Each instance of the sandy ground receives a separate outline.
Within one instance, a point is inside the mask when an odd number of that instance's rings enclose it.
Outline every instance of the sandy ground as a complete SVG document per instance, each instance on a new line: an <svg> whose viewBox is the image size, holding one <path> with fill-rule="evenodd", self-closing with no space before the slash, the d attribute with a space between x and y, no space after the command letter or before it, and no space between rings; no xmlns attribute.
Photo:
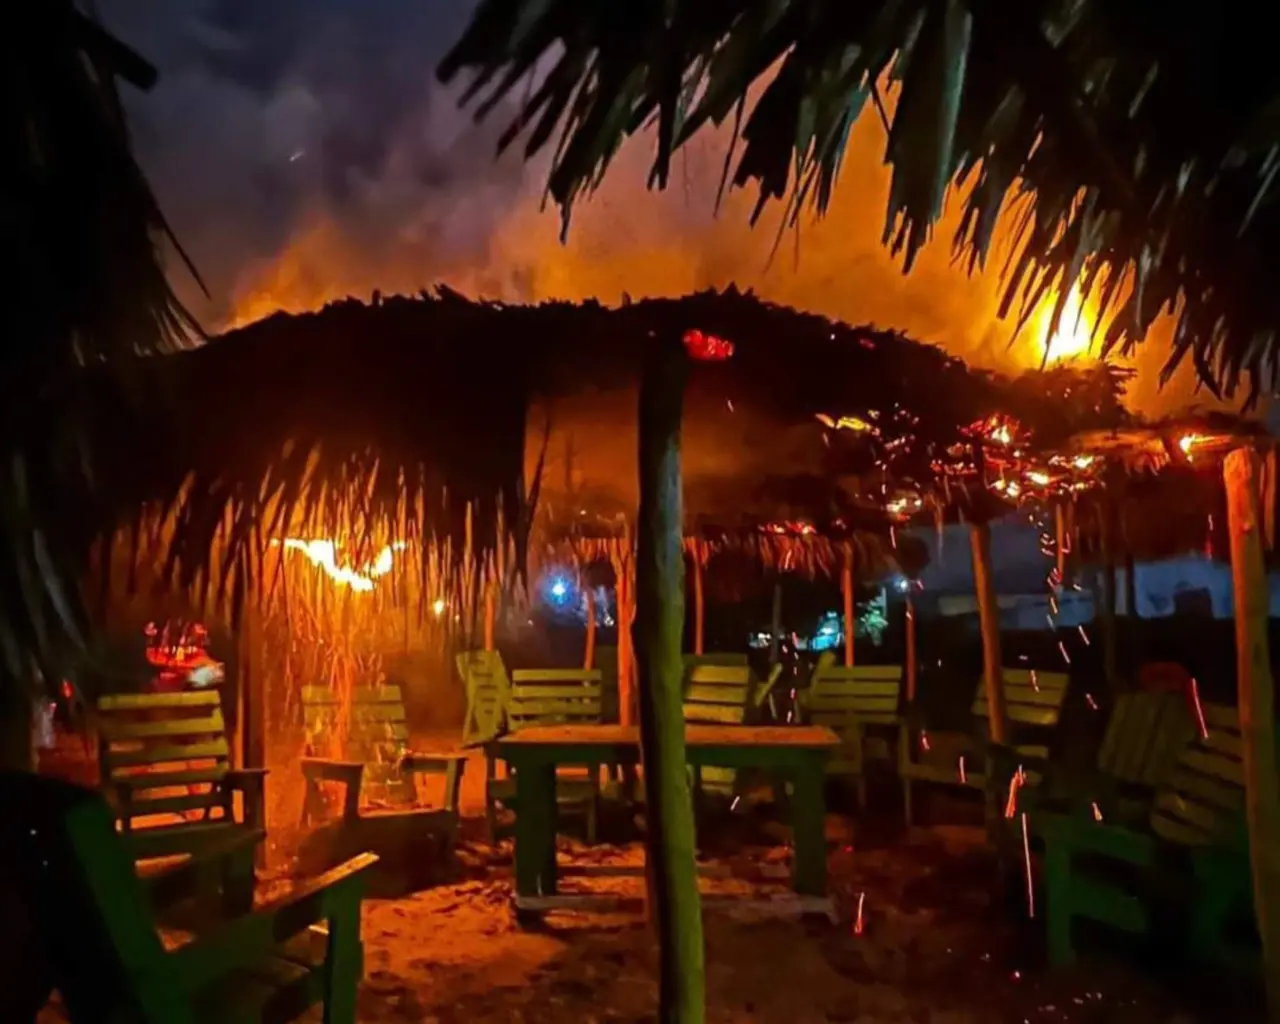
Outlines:
<svg viewBox="0 0 1280 1024"><path fill-rule="evenodd" d="M861 820L833 812L827 819L830 877L839 920L814 923L717 908L706 915L708 1019L712 1022L986 1024L1074 1021L1177 1024L1226 1019L1245 1023L1254 1017L1246 999L1217 979L1185 979L1174 988L1126 961L1095 962L1061 973L1044 967L1039 921L1029 917L1024 888L1000 885L980 827L950 825L901 831L893 790L872 793L880 811ZM483 763L470 767L464 789L464 838L449 882L401 899L365 901L366 976L360 991L360 1021L486 1024L519 1021L636 1022L655 1020L657 970L653 936L641 914L556 913L535 929L519 925L510 907L511 847L507 840L490 847L481 826ZM704 822L704 860L727 876L703 880L704 892L761 896L785 891L787 831L763 808ZM628 816L616 813L605 834L616 842L588 848L568 838L560 842L563 865L641 865L642 849ZM297 838L283 821L273 828L273 865L261 889L267 895L288 883L287 846ZM639 879L568 879L565 889L640 895ZM936 799L928 807L937 820L963 818L966 808L941 807Z"/></svg>

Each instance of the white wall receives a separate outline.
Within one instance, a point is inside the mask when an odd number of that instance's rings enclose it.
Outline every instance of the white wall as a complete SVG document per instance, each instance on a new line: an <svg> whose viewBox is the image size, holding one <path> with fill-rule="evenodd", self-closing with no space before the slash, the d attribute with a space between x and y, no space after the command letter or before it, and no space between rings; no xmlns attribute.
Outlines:
<svg viewBox="0 0 1280 1024"><path fill-rule="evenodd" d="M1041 553L1041 528L1019 515L992 524L992 554L994 574L1004 622L1008 628L1036 628L1046 625L1045 615L1050 611L1045 577L1051 566L1049 558ZM1138 615L1144 619L1173 615L1178 592L1207 590L1215 619L1233 618L1231 570L1228 564L1192 555L1177 559L1135 565L1135 594ZM910 531L929 547L930 562L919 576L925 593L936 599L941 615L971 614L976 608L968 526L961 524L945 525L940 536L935 529L917 528ZM1076 582L1082 590L1065 589L1058 594L1058 625L1070 627L1090 621L1093 617L1092 589L1096 584L1096 569L1086 567ZM1272 617L1280 617L1280 574L1270 574L1270 608ZM1117 569L1118 613L1127 615L1125 571Z"/></svg>

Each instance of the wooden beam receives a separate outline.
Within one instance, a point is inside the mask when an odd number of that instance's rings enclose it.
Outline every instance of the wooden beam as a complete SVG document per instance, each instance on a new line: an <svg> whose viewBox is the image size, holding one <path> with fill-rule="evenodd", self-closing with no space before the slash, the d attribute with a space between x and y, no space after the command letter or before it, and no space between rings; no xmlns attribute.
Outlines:
<svg viewBox="0 0 1280 1024"><path fill-rule="evenodd" d="M1007 720L1003 687L1000 621L998 602L991 561L991 542L990 527L987 522L972 522L970 526L972 559L983 649L984 683L989 711L989 727L991 741L1004 744L1007 740Z"/></svg>
<svg viewBox="0 0 1280 1024"><path fill-rule="evenodd" d="M906 656L905 660L906 696L908 704L913 703L916 697L918 668L917 661L916 616L912 597L909 591L905 603L905 634Z"/></svg>
<svg viewBox="0 0 1280 1024"><path fill-rule="evenodd" d="M695 609L694 614L694 654L699 656L704 653L705 627L705 607L703 569L703 541L695 540L693 546L693 555L692 559Z"/></svg>
<svg viewBox="0 0 1280 1024"><path fill-rule="evenodd" d="M495 603L494 588L491 580L486 578L484 583L483 628L483 638L484 650L488 652L494 651L496 646L495 641L496 609Z"/></svg>
<svg viewBox="0 0 1280 1024"><path fill-rule="evenodd" d="M1271 516L1272 510L1260 510L1260 460L1250 448L1230 452L1224 463L1233 587L1239 707L1246 789L1246 809L1256 918L1263 949L1263 967L1270 1021L1280 1023L1280 773L1277 768L1274 681L1271 673L1268 635L1270 594L1264 556L1262 515Z"/></svg>
<svg viewBox="0 0 1280 1024"><path fill-rule="evenodd" d="M846 542L844 549L844 562L842 567L841 582L843 602L845 662L846 667L853 667L855 663L856 616L854 594L854 548L852 542Z"/></svg>
<svg viewBox="0 0 1280 1024"><path fill-rule="evenodd" d="M585 589L586 606L585 610L586 618L586 630L584 656L584 668L589 669L594 668L596 637L596 609L594 589L588 582Z"/></svg>
<svg viewBox="0 0 1280 1024"><path fill-rule="evenodd" d="M780 637L782 626L782 602L783 598L782 585L782 580L780 572L775 581L773 589L770 628L769 663L774 666L780 659Z"/></svg>
<svg viewBox="0 0 1280 1024"><path fill-rule="evenodd" d="M639 403L639 506L636 569L635 653L638 665L641 750L646 785L648 828L646 849L652 911L660 950L659 1021L700 1024L705 1020L705 987L702 921L695 858L695 829L685 753L682 682L683 673L684 573L681 453L681 422L688 360L677 336L654 339L641 384Z"/></svg>

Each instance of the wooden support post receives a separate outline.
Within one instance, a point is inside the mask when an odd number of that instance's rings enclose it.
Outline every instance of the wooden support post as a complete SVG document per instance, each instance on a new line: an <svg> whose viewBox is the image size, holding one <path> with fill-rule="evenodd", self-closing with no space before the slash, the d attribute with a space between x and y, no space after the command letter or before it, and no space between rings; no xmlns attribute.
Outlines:
<svg viewBox="0 0 1280 1024"><path fill-rule="evenodd" d="M1269 588L1264 558L1262 515L1271 516L1271 509L1259 509L1259 457L1250 449L1239 449L1228 455L1224 466L1233 585L1239 707L1246 789L1246 809L1256 917L1263 948L1263 967L1270 1021L1280 1023L1280 775L1277 768L1274 681L1271 673L1268 638Z"/></svg>
<svg viewBox="0 0 1280 1024"><path fill-rule="evenodd" d="M855 661L856 613L854 596L854 550L852 542L846 542L844 549L844 562L842 568L841 581L843 604L845 663L846 667L854 667Z"/></svg>
<svg viewBox="0 0 1280 1024"><path fill-rule="evenodd" d="M494 651L496 646L495 639L496 610L494 590L492 580L486 579L484 583L484 608L483 637L484 651L489 652Z"/></svg>
<svg viewBox="0 0 1280 1024"><path fill-rule="evenodd" d="M694 654L700 656L704 654L705 628L705 607L703 569L703 541L695 540L693 546L693 556L692 560L693 572L695 610L694 615Z"/></svg>
<svg viewBox="0 0 1280 1024"><path fill-rule="evenodd" d="M1066 587L1066 558L1069 545L1066 521L1066 514L1064 504L1060 501L1054 505L1056 567L1059 586Z"/></svg>
<svg viewBox="0 0 1280 1024"><path fill-rule="evenodd" d="M991 561L991 540L989 523L975 522L970 524L972 558L983 650L985 692L988 702L990 739L998 744L1007 742L1005 699L1003 690L1000 617Z"/></svg>
<svg viewBox="0 0 1280 1024"><path fill-rule="evenodd" d="M1103 603L1101 618L1103 649L1103 666L1104 678L1113 689L1117 683L1117 595L1116 547L1114 505L1112 499L1104 494L1100 511Z"/></svg>
<svg viewBox="0 0 1280 1024"><path fill-rule="evenodd" d="M770 629L769 662L771 666L777 664L780 659L780 636L782 628L782 581L780 573L775 582L773 590Z"/></svg>
<svg viewBox="0 0 1280 1024"><path fill-rule="evenodd" d="M618 677L619 722L623 725L633 725L635 704L634 694L635 666L635 657L633 641L634 603L634 562L631 551L632 540L629 532L619 543L623 545L616 567L617 585Z"/></svg>
<svg viewBox="0 0 1280 1024"><path fill-rule="evenodd" d="M596 636L596 606L594 588L588 584L585 588L585 603L586 629L584 659L584 668L589 670L594 667Z"/></svg>
<svg viewBox="0 0 1280 1024"><path fill-rule="evenodd" d="M637 613L634 635L639 678L641 748L648 806L647 856L651 911L656 924L660 953L660 995L658 1019L664 1024L701 1024L705 1019L704 944L695 858L695 830L685 751L682 684L683 671L684 581L681 445L681 424L687 357L676 338L656 339L640 388L639 415L639 453L640 497L636 577Z"/></svg>
<svg viewBox="0 0 1280 1024"><path fill-rule="evenodd" d="M906 698L909 705L916 699L917 679L916 616L912 597L909 591L905 603L905 627L906 663L905 667L906 687Z"/></svg>

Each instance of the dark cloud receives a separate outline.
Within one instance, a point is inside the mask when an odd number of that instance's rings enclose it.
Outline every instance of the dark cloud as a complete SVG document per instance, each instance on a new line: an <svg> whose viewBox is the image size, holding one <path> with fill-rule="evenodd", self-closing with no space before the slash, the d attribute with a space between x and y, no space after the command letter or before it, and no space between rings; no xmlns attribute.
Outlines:
<svg viewBox="0 0 1280 1024"><path fill-rule="evenodd" d="M161 68L161 84L153 93L128 99L139 150L171 221L210 287L212 304L199 303L214 326L223 317L243 268L277 254L306 223L324 219L355 251L409 235L418 240L412 258L426 261L421 283L429 282L432 271L467 259L483 249L491 229L525 190L526 174L513 160L494 166L494 129L476 131L450 95L434 81L434 67L466 21L471 0L102 0L102 18ZM478 180L483 201L474 201Z"/></svg>

